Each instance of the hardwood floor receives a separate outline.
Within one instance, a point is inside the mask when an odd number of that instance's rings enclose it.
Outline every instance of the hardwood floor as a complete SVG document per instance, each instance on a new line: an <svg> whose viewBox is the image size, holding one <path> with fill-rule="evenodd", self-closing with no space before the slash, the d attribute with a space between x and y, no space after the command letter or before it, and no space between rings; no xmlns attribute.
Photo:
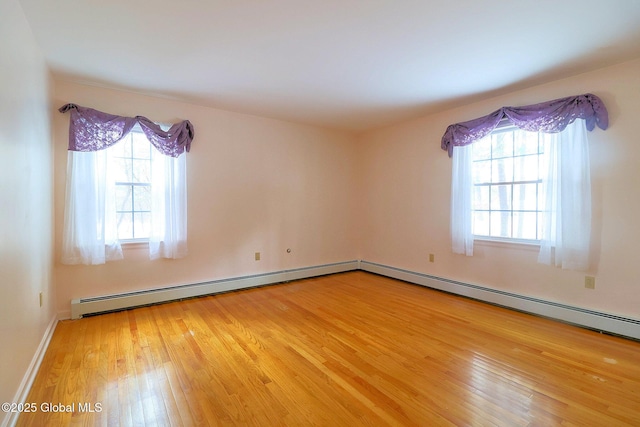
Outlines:
<svg viewBox="0 0 640 427"><path fill-rule="evenodd" d="M18 426L111 425L115 426L216 425L291 426L320 425L324 426L391 425L422 426L457 425L488 426L608 426L640 425L640 343L590 331L469 300L363 272L350 272L59 323L29 396L37 411L21 415Z"/></svg>

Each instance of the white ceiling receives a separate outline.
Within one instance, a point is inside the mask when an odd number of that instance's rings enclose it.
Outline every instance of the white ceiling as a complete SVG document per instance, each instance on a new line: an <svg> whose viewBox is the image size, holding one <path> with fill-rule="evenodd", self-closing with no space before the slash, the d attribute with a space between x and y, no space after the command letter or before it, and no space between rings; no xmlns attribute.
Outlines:
<svg viewBox="0 0 640 427"><path fill-rule="evenodd" d="M22 7L48 62L57 78L175 98L218 108L341 129L360 131L380 127L449 107L640 57L640 0L227 0L21 0Z"/></svg>

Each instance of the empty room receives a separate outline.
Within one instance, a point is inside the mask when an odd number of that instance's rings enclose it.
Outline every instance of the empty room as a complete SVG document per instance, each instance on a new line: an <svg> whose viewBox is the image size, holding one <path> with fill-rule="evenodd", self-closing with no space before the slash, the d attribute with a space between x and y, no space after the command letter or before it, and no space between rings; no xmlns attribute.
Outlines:
<svg viewBox="0 0 640 427"><path fill-rule="evenodd" d="M640 137L640 4L637 0L501 1L203 1L197 2L0 0L0 341L0 426L189 426L193 425L318 426L640 426L640 226Z"/></svg>

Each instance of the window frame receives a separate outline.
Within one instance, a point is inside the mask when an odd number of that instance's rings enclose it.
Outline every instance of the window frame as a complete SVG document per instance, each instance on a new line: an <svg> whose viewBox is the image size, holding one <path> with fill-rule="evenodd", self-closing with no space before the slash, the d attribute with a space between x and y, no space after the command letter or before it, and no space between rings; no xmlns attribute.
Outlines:
<svg viewBox="0 0 640 427"><path fill-rule="evenodd" d="M472 235L474 241L533 246L541 246L540 225L542 211L540 193L543 180L540 171L544 164L544 147L545 143L542 139L540 132L532 132L538 134L538 147L535 153L515 154L515 138L510 155L499 157L493 157L493 143L490 144L490 154L488 158L476 160L472 154L472 175L474 180L472 184L472 194L475 194L476 187L485 186L489 188L488 209L476 209L476 200L474 195L472 199ZM536 213L536 238L532 239L528 238L516 237L495 236L475 233L476 211L488 212L489 216L488 222L489 232L491 234L491 212L510 212L510 229L509 234L513 235L514 228L513 223L514 212ZM490 162L509 158L514 159L511 169L512 181L506 180L494 183L492 169L490 166L490 181L476 183L474 165L480 162ZM536 184L535 204L536 210L524 209L514 209L513 201L514 185ZM538 165L537 180L515 180L516 170L516 164L515 159L529 156L536 156ZM511 194L510 210L491 209L491 186L510 186ZM483 138L489 138L497 134L511 132L528 132L515 125L507 119L503 119L493 131ZM478 141L474 145L474 151Z"/></svg>
<svg viewBox="0 0 640 427"><path fill-rule="evenodd" d="M121 238L119 232L119 223L116 219L117 230L117 237L120 243L131 247L137 245L148 245L150 238L149 233L144 237L135 237L135 213L145 213L149 215L148 224L150 230L151 200L149 200L149 210L135 210L135 187L147 187L151 198L153 159L153 150L155 149L144 133L140 126L137 123L126 136L121 140L107 149L112 151L109 155L108 161L113 163L117 159L131 161L131 181L124 181L114 180L115 190L116 195L118 192L118 187L131 187L131 203L130 210L120 210L116 202L115 210L116 218L119 214L126 213L131 214L131 222L132 238ZM149 182L137 182L134 178L136 160L148 161L149 173ZM138 157L135 156L134 141L135 135L139 135L141 140L146 141L149 147L148 158ZM122 143L130 145L129 156L118 155L116 147L120 148Z"/></svg>

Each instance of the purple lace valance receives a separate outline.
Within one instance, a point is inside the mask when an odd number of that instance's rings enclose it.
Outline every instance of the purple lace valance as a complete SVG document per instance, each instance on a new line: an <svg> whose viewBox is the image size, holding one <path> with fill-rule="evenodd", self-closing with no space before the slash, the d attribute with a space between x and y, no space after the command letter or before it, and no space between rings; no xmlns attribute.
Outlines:
<svg viewBox="0 0 640 427"><path fill-rule="evenodd" d="M85 152L102 150L116 143L129 133L135 125L138 123L149 140L162 154L173 157L178 157L185 151L189 152L194 135L193 125L187 120L174 124L166 132L159 126L144 116L128 117L113 115L89 108L83 107L71 103L63 106L58 110L63 113L70 112L69 144L68 149L72 151L78 151Z"/></svg>
<svg viewBox="0 0 640 427"><path fill-rule="evenodd" d="M588 131L594 130L595 125L604 130L608 128L608 112L601 99L592 94L584 94L521 107L503 107L486 116L448 126L441 142L441 148L446 151L452 158L454 146L465 146L484 137L493 131L502 119L507 119L523 130L549 133L562 132L567 125L579 118L585 120Z"/></svg>

